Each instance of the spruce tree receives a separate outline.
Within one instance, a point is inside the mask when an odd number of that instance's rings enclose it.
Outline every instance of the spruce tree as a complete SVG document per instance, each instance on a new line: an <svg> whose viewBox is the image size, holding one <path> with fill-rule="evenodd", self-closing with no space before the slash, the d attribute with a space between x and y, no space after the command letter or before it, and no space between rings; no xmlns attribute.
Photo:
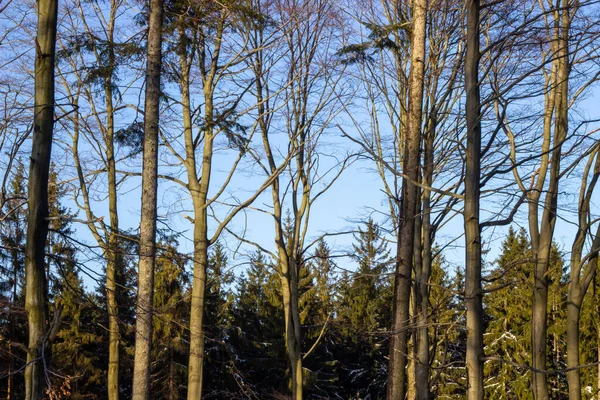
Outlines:
<svg viewBox="0 0 600 400"><path fill-rule="evenodd" d="M236 380L246 391L255 393L258 398L264 398L277 393L283 393L287 390L286 373L287 364L284 338L282 334L284 323L279 279L271 260L261 252L258 251L251 256L249 265L245 272L237 279L235 303L233 313L234 319L231 340L236 356L235 371L237 375Z"/></svg>
<svg viewBox="0 0 600 400"><path fill-rule="evenodd" d="M15 171L9 184L10 189L4 203L4 207L0 212L3 220L0 226L0 307L7 312L0 313L0 364L0 371L7 371L5 375L0 381L0 387L5 388L6 398L14 399L24 397L24 384L22 375L14 372L23 366L21 360L25 360L26 356L25 350L27 341L27 320L24 307L24 254L27 217L27 210L26 206L27 196L25 169L23 163L18 160Z"/></svg>
<svg viewBox="0 0 600 400"><path fill-rule="evenodd" d="M533 268L529 240L524 230L517 232L511 227L506 238L502 244L502 252L496 263L496 267L491 271L487 290L492 290L494 294L486 297L486 313L489 320L485 342L487 355L503 359L522 365L529 365L531 349L529 338L531 334L531 302L530 298ZM513 366L503 362L496 361L485 363L485 373L488 378L486 386L486 397L498 399L513 397L527 399L532 398L531 387L531 372L525 369L519 370Z"/></svg>
<svg viewBox="0 0 600 400"><path fill-rule="evenodd" d="M231 288L234 278L229 262L225 247L219 242L211 247L208 264L205 298L206 303L204 325L206 343L205 348L205 364L204 371L205 375L204 398L209 399L235 398L239 388L234 379L234 370L235 354L229 342L229 334L232 324L233 295Z"/></svg>
<svg viewBox="0 0 600 400"><path fill-rule="evenodd" d="M388 348L385 344L390 328L393 293L390 277L392 261L387 244L381 236L380 228L372 219L366 222L364 230L359 228L359 232L355 237L356 242L353 246L352 259L357 263L357 268L352 274L344 273L338 291L336 326L345 344L339 349L338 358L342 366L340 380L345 383L346 396L350 396L378 398L384 396L385 392L387 353Z"/></svg>
<svg viewBox="0 0 600 400"><path fill-rule="evenodd" d="M485 362L486 386L486 398L495 399L517 398L522 399L532 399L531 384L531 372L526 366L531 365L531 295L533 280L533 267L531 245L525 230L516 231L511 227L502 245L502 251L490 273L486 289L492 293L485 298L485 313L488 324L485 337L486 355L498 360ZM566 285L562 258L556 244L552 245L549 264L548 341L547 345L548 351L547 370L565 369L565 346L564 341L566 329L565 318ZM559 399L566 397L566 384L565 377L559 374L548 375L548 380L552 385L551 397Z"/></svg>
<svg viewBox="0 0 600 400"><path fill-rule="evenodd" d="M189 285L189 276L186 272L186 257L177 251L178 242L173 238L164 238L157 246L157 254L154 285L154 306L153 339L151 381L152 398L174 400L184 397L187 374L186 362L187 358L187 345L189 333L186 328L189 320L189 300L185 295Z"/></svg>
<svg viewBox="0 0 600 400"><path fill-rule="evenodd" d="M84 286L79 274L76 248L70 239L73 233L71 218L74 216L64 204L66 193L65 187L59 183L56 167L52 164L48 183L49 207L49 232L47 240L47 265L50 299L54 323L60 323L55 328L57 332L52 348L52 379L53 383L47 392L56 398L84 399L96 394L95 387L101 382L102 370L98 365L97 347L102 337L95 331L93 322L95 307L97 307L92 298L85 293Z"/></svg>

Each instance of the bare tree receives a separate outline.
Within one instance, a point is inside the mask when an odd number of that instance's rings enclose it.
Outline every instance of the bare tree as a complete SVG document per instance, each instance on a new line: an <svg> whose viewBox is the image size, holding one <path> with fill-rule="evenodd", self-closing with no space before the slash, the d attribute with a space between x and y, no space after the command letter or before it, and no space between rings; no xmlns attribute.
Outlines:
<svg viewBox="0 0 600 400"><path fill-rule="evenodd" d="M335 106L341 104L345 95L335 92L341 76L332 58L339 16L332 2L324 0L319 2L300 1L263 4L261 12L277 16L277 30L271 31L263 24L256 24L253 40L258 50L249 61L256 78L255 91L258 107L258 123L265 155L256 158L266 176L275 176L270 185L272 204L268 212L274 221L276 253L270 252L257 243L249 242L268 252L277 262L281 283L284 313L286 348L291 369L291 386L293 399L300 400L304 397L303 359L311 353L302 354L301 321L299 299L299 274L307 252L316 241L308 243L310 214L316 200L328 190L351 162L351 155L333 160L333 165L326 167L325 154L321 153L320 143L338 112ZM286 133L286 140L280 144L271 137L278 129ZM282 82L270 72L281 68L287 79ZM275 174L281 164L287 169L285 174ZM284 215L287 205L290 211L287 220ZM335 157L330 148L328 157Z"/></svg>
<svg viewBox="0 0 600 400"><path fill-rule="evenodd" d="M119 110L125 107L122 102L127 90L117 88L118 57L125 58L120 52L131 52L133 47L118 43L115 34L118 13L124 9L120 0L112 0L107 12L94 3L88 5L75 1L68 10L64 28L73 34L67 38L59 38L62 62L58 67L58 74L63 85L63 93L69 104L59 105L59 109L66 117L59 122L70 135L72 140L69 151L72 155L77 178L74 187L76 202L85 214L88 229L102 250L106 263L106 298L109 324L108 399L115 400L119 399L119 359L120 332L116 297L118 286L116 275L119 258L119 235L118 190L116 137L117 131L115 120ZM92 204L93 194L92 182L102 173L107 174L107 187L100 189L108 194L108 221L98 217ZM97 167L83 157L81 148L89 143L101 165ZM101 95L95 90L96 86L101 86ZM87 116L84 110L90 111Z"/></svg>
<svg viewBox="0 0 600 400"><path fill-rule="evenodd" d="M188 218L193 225L194 263L190 323L190 345L188 375L188 399L198 399L202 397L205 336L204 331L205 295L209 248L216 242L235 216L253 203L272 183L288 164L289 158L281 162L256 186L249 189L250 194L241 201L236 195L226 199L230 186L242 172L245 160L257 156L252 142L258 126L252 116L260 106L246 99L253 82L246 79L244 66L251 55L261 50L250 40L254 23L265 17L255 3L225 4L209 2L201 5L184 3L182 8L177 10L178 19L173 24L176 35L176 57L169 65L181 92L180 100L173 100L173 107L181 111L183 136L166 131L162 133L165 145L175 160L174 164L183 166L186 178L185 182L174 175L160 175L165 179L182 187L191 198L193 218ZM224 179L215 168L216 163L225 168ZM197 81L201 94L196 98L192 93ZM196 107L196 100L202 105ZM230 90L233 86L240 90Z"/></svg>
<svg viewBox="0 0 600 400"><path fill-rule="evenodd" d="M570 400L581 400L580 363L580 331L579 333L581 307L585 296L597 273L598 255L600 248L600 226L596 227L596 232L592 233L593 225L598 223L591 210L591 201L600 173L600 158L598 154L599 144L595 143L592 148L582 176L578 206L578 225L576 235L572 245L570 267L570 280L568 288L567 307L567 374ZM587 238L591 239L588 249L584 251Z"/></svg>
<svg viewBox="0 0 600 400"><path fill-rule="evenodd" d="M39 0L38 5L38 22L36 44L34 124L28 188L28 223L25 254L26 284L26 307L28 319L29 337L27 364L25 374L26 400L42 399L45 385L45 359L50 337L47 315L48 288L46 283L45 248L48 229L48 185L54 121L54 74L58 0Z"/></svg>
<svg viewBox="0 0 600 400"><path fill-rule="evenodd" d="M403 166L402 192L400 202L398 245L395 276L392 330L390 340L390 357L388 369L388 382L387 395L389 399L401 399L405 397L406 387L406 370L408 350L408 329L410 322L410 301L412 265L414 251L415 219L417 211L419 168L423 100L426 42L427 1L416 0L411 4L411 36L412 40L410 70L408 86L408 103L407 126L404 149Z"/></svg>

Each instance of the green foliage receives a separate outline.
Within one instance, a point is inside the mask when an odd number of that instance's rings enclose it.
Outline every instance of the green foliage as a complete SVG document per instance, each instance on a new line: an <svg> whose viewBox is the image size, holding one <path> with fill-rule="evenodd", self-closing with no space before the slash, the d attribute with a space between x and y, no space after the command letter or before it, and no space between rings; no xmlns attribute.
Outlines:
<svg viewBox="0 0 600 400"><path fill-rule="evenodd" d="M490 274L489 283L485 288L493 294L486 296L485 309L488 325L485 338L485 351L488 356L508 361L489 361L485 363L486 383L486 397L493 399L517 398L522 399L533 398L530 387L531 383L531 372L526 368L517 365L527 366L531 364L531 316L534 266L529 238L523 229L517 233L512 227L502 245L502 252ZM548 351L548 369L560 369L565 367L566 348L564 343L566 327L566 287L563 274L563 261L555 244L552 249L549 270ZM550 377L555 399L566 395L566 383L564 377L555 375Z"/></svg>
<svg viewBox="0 0 600 400"><path fill-rule="evenodd" d="M24 252L27 222L26 193L26 177L23 163L19 159L9 184L9 190L3 207L0 211L3 220L0 224L0 372L0 388L9 388L9 374L21 368L26 357L24 347L27 342L27 319L24 307ZM11 389L13 398L24 396L24 384L22 374L16 374L12 376ZM0 393L4 395L4 389L0 389Z"/></svg>
<svg viewBox="0 0 600 400"><path fill-rule="evenodd" d="M189 282L189 278L185 270L186 264L186 258L177 251L178 243L172 238L167 238L158 243L157 248L158 252L155 267L154 292L153 351L152 356L153 360L151 374L151 378L153 398L160 399L176 399L184 397L187 380L187 370L186 366L189 335L187 328L189 321L189 302L185 295Z"/></svg>
<svg viewBox="0 0 600 400"><path fill-rule="evenodd" d="M265 394L261 398L274 392L285 392L287 387L285 376L287 365L287 359L283 334L284 325L283 318L283 308L280 290L280 279L271 262L262 252L257 252L251 257L249 266L243 275L238 278L235 291L236 295L233 313L233 327L231 331L231 341L234 346L237 357L235 367L239 374L236 378L237 382L248 391Z"/></svg>
<svg viewBox="0 0 600 400"><path fill-rule="evenodd" d="M380 229L374 221L369 220L355 237L352 259L357 263L357 270L351 274L345 272L338 287L336 307L337 313L335 324L340 342L336 351L340 366L340 381L344 383L346 396L381 398L385 395L385 388L388 344L387 337L391 324L391 313L393 290L389 273L391 271L392 261L386 242L381 238Z"/></svg>

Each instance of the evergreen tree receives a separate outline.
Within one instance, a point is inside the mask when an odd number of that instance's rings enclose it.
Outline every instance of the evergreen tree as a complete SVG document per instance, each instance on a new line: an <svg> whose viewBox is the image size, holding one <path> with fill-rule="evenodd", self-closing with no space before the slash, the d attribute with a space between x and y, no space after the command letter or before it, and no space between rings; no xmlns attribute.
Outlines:
<svg viewBox="0 0 600 400"><path fill-rule="evenodd" d="M464 275L463 270L457 268L451 278L446 272L444 258L438 254L434 259L432 265L430 300L432 317L430 319L431 325L430 329L433 358L432 362L431 391L435 398L462 399L466 398L466 371L464 365L466 350L466 336L464 306Z"/></svg>
<svg viewBox="0 0 600 400"><path fill-rule="evenodd" d="M153 336L151 389L153 399L165 399L172 400L179 399L184 397L187 378L187 370L186 366L188 341L189 332L186 328L189 320L189 299L185 296L189 283L189 277L185 270L186 264L186 258L177 251L178 244L174 238L165 238L157 246L157 254L154 284L154 300L155 316L153 324Z"/></svg>
<svg viewBox="0 0 600 400"><path fill-rule="evenodd" d="M334 328L335 311L334 296L333 290L335 286L334 273L335 264L331 259L330 248L322 238L318 243L308 265L312 275L313 293L309 302L305 299L306 304L310 305L311 310L304 324L304 339L303 348L306 349L304 366L305 370L305 390L307 395L328 398L341 391L343 388L338 376L339 363L335 357L336 348L339 338Z"/></svg>
<svg viewBox="0 0 600 400"><path fill-rule="evenodd" d="M276 393L283 393L286 389L286 354L284 338L282 334L283 324L283 306L281 300L279 276L275 271L271 261L262 252L258 251L250 259L249 268L237 279L233 324L231 342L234 346L236 361L233 373L238 384L248 393L254 392L258 398L266 398Z"/></svg>
<svg viewBox="0 0 600 400"><path fill-rule="evenodd" d="M225 247L218 241L211 247L207 272L205 319L205 373L204 397L208 399L235 398L239 389L233 377L235 354L228 340L232 322L233 294L230 287L235 279L228 263L228 258Z"/></svg>
<svg viewBox="0 0 600 400"><path fill-rule="evenodd" d="M517 232L511 227L502 245L502 252L490 274L487 290L492 293L485 298L485 312L488 323L485 338L486 351L487 356L507 361L489 361L485 364L486 384L486 398L497 399L515 398L524 399L532 399L531 384L531 371L524 366L531 365L531 297L533 281L533 268L531 248L529 239L524 229ZM549 268L548 341L549 356L547 362L547 369L565 369L564 357L565 353L564 335L566 331L565 316L566 287L563 268L563 261L557 246L553 243ZM566 382L563 376L557 374L547 377L552 386L551 397L558 399L566 397Z"/></svg>
<svg viewBox="0 0 600 400"><path fill-rule="evenodd" d="M485 338L486 354L492 356L507 360L520 365L529 365L531 349L529 340L531 333L531 288L533 266L531 262L531 256L529 240L524 230L517 232L511 227L506 238L503 242L501 255L496 262L496 266L491 272L487 289L493 291L485 300L485 310L489 320ZM513 397L527 399L532 398L531 388L531 372L525 369L519 370L513 366L499 361L494 361L485 363L486 383L486 397L498 399L504 399Z"/></svg>
<svg viewBox="0 0 600 400"><path fill-rule="evenodd" d="M98 365L97 346L102 338L94 329L93 319L96 305L90 297L85 293L83 283L79 276L76 255L77 250L69 238L73 233L70 220L73 216L63 202L66 192L63 186L58 183L58 172L52 163L49 179L48 191L49 199L49 232L47 240L47 267L49 280L51 308L55 323L61 323L57 328L56 339L52 347L53 386L48 389L50 394L58 398L83 399L96 396L96 386L101 383L102 370Z"/></svg>
<svg viewBox="0 0 600 400"><path fill-rule="evenodd" d="M391 282L389 275L392 260L386 242L381 236L379 226L370 219L355 237L356 242L353 247L352 258L359 266L352 274L344 273L338 291L336 326L343 341L343 346L338 349L338 358L342 366L340 380L345 386L347 396L379 398L385 396L387 346L385 340L390 329L391 309L393 294Z"/></svg>
<svg viewBox="0 0 600 400"><path fill-rule="evenodd" d="M97 314L96 309L98 305L94 302L94 298L85 293L83 283L78 275L75 262L64 262L53 288L54 307L61 312L61 325L52 349L53 375L55 382L52 389L58 398L67 398L77 400L100 398L96 389L103 384L103 369L99 362L98 351L102 338L97 329L95 318Z"/></svg>
<svg viewBox="0 0 600 400"><path fill-rule="evenodd" d="M138 251L137 238L133 232L122 232L117 244L118 249L115 266L115 280L118 284L119 290L116 291L116 303L118 307L117 311L120 328L120 352L119 365L120 399L128 399L131 393L131 380L133 365L135 330L135 290L137 282L136 263ZM106 372L106 365L108 365L109 349L108 333L104 327L108 327L109 317L107 302L107 296L106 283L103 279L98 285L95 292L95 300L98 305L96 312L95 320L103 335L103 340L99 349L100 364L104 372L103 383L107 382ZM105 384L98 389L101 398L108 398L108 388Z"/></svg>
<svg viewBox="0 0 600 400"><path fill-rule="evenodd" d="M0 226L0 311L0 371L6 371L0 382L0 387L6 388L6 392L0 388L0 393L6 394L6 398L14 399L24 396L24 384L22 375L14 372L23 365L26 358L25 350L27 341L27 320L24 305L24 253L27 218L27 202L25 169L23 163L19 160L16 164L15 172L9 184L10 189L4 203L4 207L0 212L2 219Z"/></svg>

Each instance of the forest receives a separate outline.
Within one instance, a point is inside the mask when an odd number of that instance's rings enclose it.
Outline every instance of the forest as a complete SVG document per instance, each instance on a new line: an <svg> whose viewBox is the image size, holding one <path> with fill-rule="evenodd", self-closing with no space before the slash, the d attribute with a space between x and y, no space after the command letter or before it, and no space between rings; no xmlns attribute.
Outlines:
<svg viewBox="0 0 600 400"><path fill-rule="evenodd" d="M600 399L600 193L600 0L0 0L0 398L9 400L302 399L376 400L482 399Z"/></svg>

